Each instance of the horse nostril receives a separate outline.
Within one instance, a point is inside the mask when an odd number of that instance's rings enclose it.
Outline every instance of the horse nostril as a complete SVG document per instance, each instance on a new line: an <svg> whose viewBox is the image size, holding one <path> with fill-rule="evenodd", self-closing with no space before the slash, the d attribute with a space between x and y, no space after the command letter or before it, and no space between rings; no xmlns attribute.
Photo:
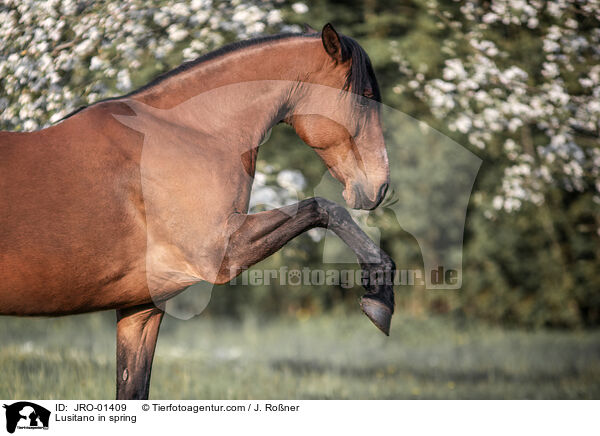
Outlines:
<svg viewBox="0 0 600 436"><path fill-rule="evenodd" d="M388 183L383 183L385 184L382 184L379 190L377 197L377 203L379 203L382 201L386 194L388 189Z"/></svg>

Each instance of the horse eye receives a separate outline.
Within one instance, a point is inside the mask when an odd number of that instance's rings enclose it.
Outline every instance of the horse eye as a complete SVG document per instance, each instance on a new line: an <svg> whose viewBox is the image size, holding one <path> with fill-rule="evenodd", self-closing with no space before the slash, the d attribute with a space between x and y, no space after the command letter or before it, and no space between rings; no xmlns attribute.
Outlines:
<svg viewBox="0 0 600 436"><path fill-rule="evenodd" d="M361 108L363 108L363 109L368 107L370 102L369 98L366 96L360 96L360 98L358 98L358 103Z"/></svg>
<svg viewBox="0 0 600 436"><path fill-rule="evenodd" d="M359 104L363 109L368 107L370 103L370 101L374 96L373 91L370 89L366 89L363 93L363 94L359 100Z"/></svg>

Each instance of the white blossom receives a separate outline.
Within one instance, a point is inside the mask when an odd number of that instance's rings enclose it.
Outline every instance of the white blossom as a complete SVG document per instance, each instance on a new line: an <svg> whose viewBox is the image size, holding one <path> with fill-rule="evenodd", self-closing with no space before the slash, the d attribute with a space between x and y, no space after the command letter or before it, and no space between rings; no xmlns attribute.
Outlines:
<svg viewBox="0 0 600 436"><path fill-rule="evenodd" d="M495 0L486 8L479 1L468 0L461 3L458 15L441 10L437 2L426 3L434 16L444 15L443 25L453 30L441 45L450 49L441 51L447 56L440 77L428 76L422 67L413 68L398 48L399 44L392 44L393 58L406 80L393 88L399 92L412 92L427 103L433 115L446 123L450 130L464 135L472 146L485 151L495 143L500 144L508 165L504 172L501 188L493 200L492 208L496 210L515 211L525 202L540 204L544 201L544 189L550 184L574 191L593 190L598 204L600 200L599 184L591 181L600 179L600 146L580 146L578 136L582 133L598 142L600 129L600 3L577 0L559 0L551 2L515 0ZM539 40L540 60L536 70L524 71L510 53L501 50L484 30L491 26L521 26L520 32L532 32L532 40ZM580 32L580 18L576 14L584 14L593 25L585 32ZM457 42L472 49L460 58L452 48ZM567 84L573 74L579 74L576 79L582 88L570 89ZM538 25L545 13L544 22L554 23L544 28ZM456 29L461 29L459 38L455 41Z"/></svg>
<svg viewBox="0 0 600 436"><path fill-rule="evenodd" d="M117 86L116 84L118 90L125 92L131 89L132 84L130 76L128 71L126 70L122 70L118 72L117 77Z"/></svg>
<svg viewBox="0 0 600 436"><path fill-rule="evenodd" d="M183 40L187 37L189 33L188 31L177 24L173 24L167 28L167 31L169 35L170 40L174 42L179 42Z"/></svg>
<svg viewBox="0 0 600 436"><path fill-rule="evenodd" d="M292 3L292 8L295 13L300 14L305 14L309 9L307 5L301 2L297 2L293 4Z"/></svg>
<svg viewBox="0 0 600 436"><path fill-rule="evenodd" d="M306 185L306 181L301 172L297 170L283 170L278 174L277 178L277 182L282 188L287 189L291 191L302 191Z"/></svg>

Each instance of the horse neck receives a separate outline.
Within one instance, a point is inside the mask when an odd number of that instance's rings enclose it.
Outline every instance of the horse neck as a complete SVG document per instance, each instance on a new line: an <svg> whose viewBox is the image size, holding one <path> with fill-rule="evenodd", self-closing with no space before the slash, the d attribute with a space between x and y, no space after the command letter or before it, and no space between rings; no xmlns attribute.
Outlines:
<svg viewBox="0 0 600 436"><path fill-rule="evenodd" d="M278 111L281 104L285 103L289 93L296 83L304 81L314 72L323 67L326 57L319 38L299 36L268 41L229 52L223 55L199 64L163 80L150 88L134 94L132 98L140 102L158 109L169 109L195 98L205 93L228 86L261 81L270 81L272 90L268 92L270 98L261 98L262 104L271 103L270 111Z"/></svg>
<svg viewBox="0 0 600 436"><path fill-rule="evenodd" d="M265 133L285 115L285 110L298 84L310 77L311 73L320 70L327 59L319 38L303 37L299 36L268 41L236 50L203 62L164 79L155 85L132 95L131 99L164 113L171 113L170 120L177 119L177 123L193 130L200 130L214 138L220 138L219 144L241 153L258 146Z"/></svg>

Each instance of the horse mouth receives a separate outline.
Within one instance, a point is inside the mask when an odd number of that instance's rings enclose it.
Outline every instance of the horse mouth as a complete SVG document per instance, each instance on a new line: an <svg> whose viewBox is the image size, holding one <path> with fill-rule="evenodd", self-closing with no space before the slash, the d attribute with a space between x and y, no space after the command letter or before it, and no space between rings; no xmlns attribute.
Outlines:
<svg viewBox="0 0 600 436"><path fill-rule="evenodd" d="M347 191L344 191L344 196L350 207L354 209L365 210L372 210L378 207L384 199L388 189L388 183L383 183L380 187L376 196L374 200L369 199L360 185L355 184L352 189L353 194L352 198L346 198Z"/></svg>

